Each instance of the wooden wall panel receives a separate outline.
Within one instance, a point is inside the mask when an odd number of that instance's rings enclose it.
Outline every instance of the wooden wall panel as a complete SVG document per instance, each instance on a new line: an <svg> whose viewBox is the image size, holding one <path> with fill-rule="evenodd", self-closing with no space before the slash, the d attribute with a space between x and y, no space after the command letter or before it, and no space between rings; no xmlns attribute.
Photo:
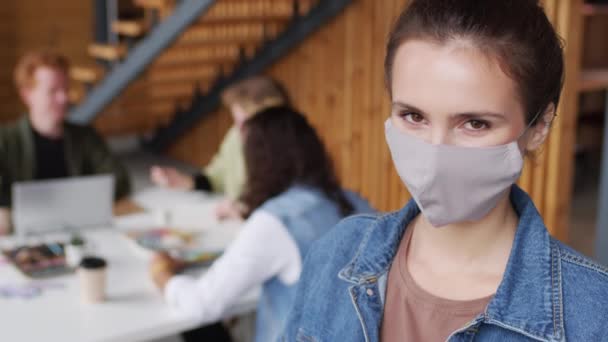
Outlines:
<svg viewBox="0 0 608 342"><path fill-rule="evenodd" d="M269 74L284 83L291 94L297 108L307 114L313 125L317 128L333 158L340 178L346 187L361 192L380 210L393 210L402 206L409 197L394 169L384 138L383 123L391 111L383 79L383 65L385 41L394 20L408 0L360 0L355 2L341 16L325 27L269 70ZM579 70L580 19L576 10L581 1L545 0L545 5L549 16L565 40L568 70L562 103L548 143L534 160L528 160L520 183L532 196L539 209L544 215L549 229L560 239L567 240L568 210L570 199L570 178L572 174L574 135L574 121L576 109L576 80ZM170 155L202 165L207 163L230 123L228 115L224 112L204 120L170 150Z"/></svg>
<svg viewBox="0 0 608 342"><path fill-rule="evenodd" d="M341 17L330 23L269 70L269 74L285 84L293 99L296 107L307 115L324 140L327 148L333 159L337 173L346 187L361 192L378 207L384 210L397 209L407 200L408 196L392 165L388 150L384 141L383 124L391 111L383 79L384 43L394 19L407 2L402 0L378 1L362 0L354 2ZM203 126L216 127L218 118L212 116L201 123L198 128L186 136L169 151L172 156L202 165L208 162L214 150L209 148L208 153L193 154L191 150L196 149L192 144L218 147L219 140L210 141L209 131L198 129Z"/></svg>
<svg viewBox="0 0 608 342"><path fill-rule="evenodd" d="M173 157L182 160L197 164L202 166L208 163L215 152L216 152L223 137L230 127L232 121L229 112L223 109L218 112L201 121L198 125L191 130L190 133L183 137L179 144L176 144L169 152Z"/></svg>
<svg viewBox="0 0 608 342"><path fill-rule="evenodd" d="M608 41L606 38L606 32L608 32L608 21L605 16L589 16L584 19L583 25L585 38L582 43L584 53L582 57L581 56L583 66L591 68L605 68L608 64Z"/></svg>
<svg viewBox="0 0 608 342"><path fill-rule="evenodd" d="M91 60L87 57L87 45L92 41L93 19L92 1L84 0L63 0L59 1L47 0L21 0L17 1L3 1L0 12L0 37L3 45L0 54L0 114L0 122L10 120L20 115L24 109L13 86L12 73L18 58L28 51L39 49L51 49L67 56L73 64L84 63Z"/></svg>
<svg viewBox="0 0 608 342"><path fill-rule="evenodd" d="M537 203L542 196L544 205L541 209L546 225L557 238L563 241L568 241L569 222L570 216L569 212L572 193L572 181L574 165L574 149L576 138L576 123L578 103L578 91L577 87L581 69L582 19L580 11L582 0L561 1L557 0L546 0L547 3L552 3L557 8L555 16L550 18L564 40L565 50L566 76L560 106L546 146L547 150L545 169L546 185L544 191L533 197Z"/></svg>

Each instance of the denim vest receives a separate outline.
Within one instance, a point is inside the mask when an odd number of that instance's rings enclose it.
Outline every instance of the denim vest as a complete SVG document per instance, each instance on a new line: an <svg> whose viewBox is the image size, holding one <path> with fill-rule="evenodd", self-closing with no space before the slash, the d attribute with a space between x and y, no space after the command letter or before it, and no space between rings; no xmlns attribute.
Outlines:
<svg viewBox="0 0 608 342"><path fill-rule="evenodd" d="M608 269L593 262L552 238L546 229L542 219L528 195L516 186L512 186L511 201L519 217L519 223L505 273L495 295L483 313L450 335L447 340L451 342L472 341L608 341ZM298 286L296 299L282 335L282 341L378 341L383 314L387 275L400 241L409 222L420 213L414 201L410 201L407 206L398 212L375 217L362 215L346 219L313 246L305 262Z"/></svg>
<svg viewBox="0 0 608 342"><path fill-rule="evenodd" d="M258 209L266 212L278 218L286 228L296 243L303 261L313 242L326 233L343 218L338 207L320 191L309 187L301 186L293 186L282 194L266 202ZM260 342L275 341L282 329L295 297L296 284L290 285L285 284L276 276L263 283L263 289L257 310L256 331L255 341ZM357 195L351 192L344 192L347 198L354 208L354 213L369 213L373 212L368 203Z"/></svg>

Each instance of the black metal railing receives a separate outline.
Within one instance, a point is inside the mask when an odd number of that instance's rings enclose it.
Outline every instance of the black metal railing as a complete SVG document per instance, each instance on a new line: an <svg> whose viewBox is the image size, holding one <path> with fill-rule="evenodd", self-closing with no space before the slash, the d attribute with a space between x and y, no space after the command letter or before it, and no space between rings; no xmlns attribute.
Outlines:
<svg viewBox="0 0 608 342"><path fill-rule="evenodd" d="M305 15L299 15L299 2L294 0L294 14L288 27L274 39L264 39L264 41L252 58L247 58L243 49L240 55L240 61L238 65L230 74L226 75L220 71L220 75L205 94L201 94L197 85L194 90L194 95L188 108L178 108L172 120L168 126L158 129L152 138L144 142L145 147L155 151L162 151L169 147L176 139L193 127L202 118L217 110L220 105L220 96L223 90L234 82L260 73L274 63L331 19L340 14L353 0L328 0L320 1Z"/></svg>
<svg viewBox="0 0 608 342"><path fill-rule="evenodd" d="M125 60L113 66L107 76L96 86L91 90L83 101L70 112L70 121L83 124L89 123L123 90L144 71L146 67L184 31L204 13L215 1L211 0L180 0L171 16L161 22L144 38L132 48Z"/></svg>

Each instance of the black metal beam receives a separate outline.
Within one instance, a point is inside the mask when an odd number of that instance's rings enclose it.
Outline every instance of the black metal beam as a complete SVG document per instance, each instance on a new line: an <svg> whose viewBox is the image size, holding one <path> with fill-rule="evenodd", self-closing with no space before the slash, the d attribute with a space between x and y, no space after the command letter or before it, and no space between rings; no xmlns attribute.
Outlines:
<svg viewBox="0 0 608 342"><path fill-rule="evenodd" d="M94 4L93 8L94 12L94 41L98 43L104 43L108 42L109 38L108 32L109 32L108 18L107 7L107 0L93 0Z"/></svg>
<svg viewBox="0 0 608 342"><path fill-rule="evenodd" d="M177 113L169 126L159 129L154 137L145 143L146 147L156 151L162 151L166 149L180 136L190 129L203 117L217 110L220 104L220 95L225 88L234 82L260 73L278 60L303 41L311 34L332 18L341 13L353 0L323 0L304 17L296 16L288 28L275 39L266 43L252 59L244 61L233 73L224 78L220 78L206 94L194 100L190 109L186 111Z"/></svg>
<svg viewBox="0 0 608 342"><path fill-rule="evenodd" d="M215 0L182 0L171 15L154 28L146 37L131 50L124 61L114 67L109 75L102 80L100 84L91 91L82 103L77 106L70 114L70 121L83 124L89 123L100 112L132 81L166 48L186 29L195 21L213 4Z"/></svg>

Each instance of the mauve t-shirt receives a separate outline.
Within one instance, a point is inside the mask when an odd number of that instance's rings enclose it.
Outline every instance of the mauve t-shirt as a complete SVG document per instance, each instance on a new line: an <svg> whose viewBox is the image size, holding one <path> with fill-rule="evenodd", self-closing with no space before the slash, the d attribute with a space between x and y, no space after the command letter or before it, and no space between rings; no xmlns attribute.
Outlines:
<svg viewBox="0 0 608 342"><path fill-rule="evenodd" d="M451 300L437 297L429 293L416 284L408 271L406 259L407 252L413 229L407 229L406 233L400 244L396 257L389 271L383 320L381 328L381 342L388 342L444 342L454 332L463 327L477 316L484 311L492 296L474 300L466 301Z"/></svg>

